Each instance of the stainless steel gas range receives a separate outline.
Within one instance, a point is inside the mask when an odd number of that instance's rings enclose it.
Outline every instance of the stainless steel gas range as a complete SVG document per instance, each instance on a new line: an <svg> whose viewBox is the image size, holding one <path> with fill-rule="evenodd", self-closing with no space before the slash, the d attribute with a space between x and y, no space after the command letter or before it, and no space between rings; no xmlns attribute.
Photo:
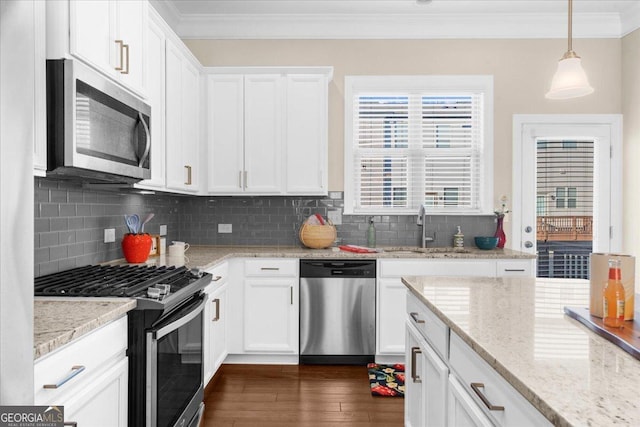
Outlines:
<svg viewBox="0 0 640 427"><path fill-rule="evenodd" d="M35 278L35 296L120 297L137 298L137 308L128 314L128 345L129 373L128 426L164 427L175 426L197 426L202 416L203 408L203 310L205 302L203 290L211 280L211 275L198 270L189 270L184 267L104 266L93 265Z"/></svg>

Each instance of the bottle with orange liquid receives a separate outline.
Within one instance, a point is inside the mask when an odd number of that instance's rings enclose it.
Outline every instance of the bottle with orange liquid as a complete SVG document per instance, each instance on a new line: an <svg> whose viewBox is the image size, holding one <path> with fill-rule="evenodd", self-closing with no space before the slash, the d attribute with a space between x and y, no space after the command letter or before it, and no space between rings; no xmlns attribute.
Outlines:
<svg viewBox="0 0 640 427"><path fill-rule="evenodd" d="M608 281L603 290L603 322L605 326L614 327L622 327L624 324L625 289L621 281L621 262L617 259L609 259L609 276Z"/></svg>

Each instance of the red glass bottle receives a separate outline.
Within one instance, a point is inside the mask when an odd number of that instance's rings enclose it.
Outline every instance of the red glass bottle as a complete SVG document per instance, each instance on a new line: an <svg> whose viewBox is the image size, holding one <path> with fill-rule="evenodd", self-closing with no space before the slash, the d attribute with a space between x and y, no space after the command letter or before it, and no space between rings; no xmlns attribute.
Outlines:
<svg viewBox="0 0 640 427"><path fill-rule="evenodd" d="M609 276L608 281L603 290L603 322L605 326L614 327L622 327L624 323L625 301L625 292L624 287L621 281L621 262L617 259L609 259Z"/></svg>

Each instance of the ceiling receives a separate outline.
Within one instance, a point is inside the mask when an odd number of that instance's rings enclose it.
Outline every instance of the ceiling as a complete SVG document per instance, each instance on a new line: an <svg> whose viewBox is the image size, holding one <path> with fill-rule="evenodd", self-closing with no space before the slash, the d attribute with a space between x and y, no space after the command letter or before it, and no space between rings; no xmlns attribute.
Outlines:
<svg viewBox="0 0 640 427"><path fill-rule="evenodd" d="M435 0L421 4L413 0L150 0L154 7L182 38L253 39L324 39L347 38L357 39L450 38L564 38L567 31L567 0ZM640 0L574 0L573 32L575 38L619 38L640 27Z"/></svg>

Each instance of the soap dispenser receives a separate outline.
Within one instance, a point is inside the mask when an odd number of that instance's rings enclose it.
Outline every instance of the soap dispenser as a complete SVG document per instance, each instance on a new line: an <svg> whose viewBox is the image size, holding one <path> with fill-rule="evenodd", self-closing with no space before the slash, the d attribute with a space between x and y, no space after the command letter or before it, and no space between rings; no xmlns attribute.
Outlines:
<svg viewBox="0 0 640 427"><path fill-rule="evenodd" d="M367 232L367 246L371 248L374 248L376 244L376 232L374 224L373 217L371 217L370 220L369 226Z"/></svg>
<svg viewBox="0 0 640 427"><path fill-rule="evenodd" d="M453 247L456 248L463 248L464 246L464 236L461 231L461 227L457 225L457 232L453 237Z"/></svg>

